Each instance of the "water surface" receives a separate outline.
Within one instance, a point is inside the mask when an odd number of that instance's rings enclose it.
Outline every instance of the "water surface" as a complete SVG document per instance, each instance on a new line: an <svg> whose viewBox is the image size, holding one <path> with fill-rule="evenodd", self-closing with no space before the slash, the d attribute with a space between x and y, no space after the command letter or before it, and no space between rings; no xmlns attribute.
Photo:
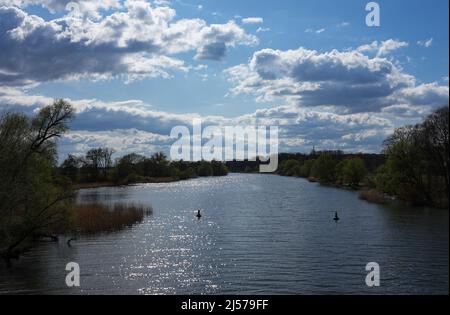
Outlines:
<svg viewBox="0 0 450 315"><path fill-rule="evenodd" d="M143 223L117 233L83 238L73 243L73 248L68 248L63 241L58 244L42 242L9 269L0 265L0 293L91 294L370 294L448 294L448 261L449 221L448 210L373 205L358 199L355 192L319 186L300 179L266 175L233 174L226 177L197 179L185 182L141 185L128 187L81 190L78 197L81 202L133 202L153 206L154 212ZM79 263L81 270L81 288L68 288L65 284L65 265L71 261ZM381 287L369 289L365 283L365 265L370 262L378 262L381 268ZM203 218L199 221L195 217L197 209L203 209ZM341 219L337 224L332 219L336 209Z"/></svg>

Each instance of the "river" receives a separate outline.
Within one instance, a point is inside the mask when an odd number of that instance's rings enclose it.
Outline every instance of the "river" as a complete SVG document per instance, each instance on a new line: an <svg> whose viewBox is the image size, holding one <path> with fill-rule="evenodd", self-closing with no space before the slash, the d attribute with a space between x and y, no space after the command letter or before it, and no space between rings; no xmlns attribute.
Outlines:
<svg viewBox="0 0 450 315"><path fill-rule="evenodd" d="M404 205L382 206L359 200L356 192L321 186L302 179L266 175L232 174L226 177L203 178L174 183L148 184L124 187L88 189L79 192L79 202L133 202L152 206L154 210L142 223L116 233L80 238L69 248L63 241L59 243L40 243L8 269L0 263L0 293L45 294L310 294L449 294L449 210L408 207ZM68 262L78 262L81 272L81 287L70 288L65 285L65 267ZM381 282L379 287L367 287L365 264L375 261L380 267ZM195 216L197 209L202 209L203 217L199 221ZM336 223L332 220L336 210L342 220Z"/></svg>

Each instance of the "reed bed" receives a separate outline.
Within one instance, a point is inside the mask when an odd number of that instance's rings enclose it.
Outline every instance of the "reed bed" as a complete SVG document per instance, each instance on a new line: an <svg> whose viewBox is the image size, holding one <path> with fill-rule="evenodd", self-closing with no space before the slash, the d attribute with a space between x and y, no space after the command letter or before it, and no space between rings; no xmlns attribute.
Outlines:
<svg viewBox="0 0 450 315"><path fill-rule="evenodd" d="M359 198L373 203L381 204L385 204L388 202L387 201L383 194L374 189L363 188L360 192L359 194Z"/></svg>
<svg viewBox="0 0 450 315"><path fill-rule="evenodd" d="M71 231L81 234L92 234L114 232L133 225L142 222L145 216L152 213L152 208L134 204L128 204L120 203L109 206L102 204L95 203L91 204L83 204L75 205L72 210Z"/></svg>

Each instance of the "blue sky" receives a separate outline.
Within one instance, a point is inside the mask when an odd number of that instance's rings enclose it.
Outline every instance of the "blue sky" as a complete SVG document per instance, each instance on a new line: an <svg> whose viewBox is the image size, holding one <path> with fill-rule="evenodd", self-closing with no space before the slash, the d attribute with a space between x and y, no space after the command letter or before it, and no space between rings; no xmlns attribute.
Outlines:
<svg viewBox="0 0 450 315"><path fill-rule="evenodd" d="M381 27L368 28L365 22L367 1L295 0L264 1L248 0L207 1L179 0L166 1L76 0L80 14L71 17L66 9L67 0L0 0L0 47L4 52L0 59L0 109L34 110L55 98L67 98L76 105L79 115L73 126L73 133L64 140L62 155L72 151L79 152L105 142L120 152L136 151L146 153L160 149L168 151L170 126L182 123L189 124L189 118L197 115L214 124L242 124L256 117L268 124L278 124L282 129L281 151L309 151L311 146L352 151L379 151L382 139L400 125L415 122L437 107L448 104L448 0L421 1L415 0L377 1L381 9Z"/></svg>

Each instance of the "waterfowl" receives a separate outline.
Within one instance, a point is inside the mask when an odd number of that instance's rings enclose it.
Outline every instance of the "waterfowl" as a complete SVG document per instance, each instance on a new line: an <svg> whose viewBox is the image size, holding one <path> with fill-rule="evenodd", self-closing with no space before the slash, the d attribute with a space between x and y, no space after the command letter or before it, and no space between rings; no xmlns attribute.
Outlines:
<svg viewBox="0 0 450 315"><path fill-rule="evenodd" d="M201 212L201 210L198 210L196 217L199 219L202 217Z"/></svg>

